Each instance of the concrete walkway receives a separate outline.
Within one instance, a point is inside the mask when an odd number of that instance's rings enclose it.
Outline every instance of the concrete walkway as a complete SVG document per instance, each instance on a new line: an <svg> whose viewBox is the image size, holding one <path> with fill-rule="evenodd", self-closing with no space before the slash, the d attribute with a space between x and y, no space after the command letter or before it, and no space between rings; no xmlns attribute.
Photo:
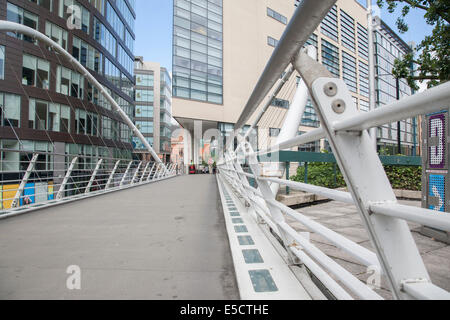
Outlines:
<svg viewBox="0 0 450 320"><path fill-rule="evenodd" d="M144 186L51 208L6 220L0 222L0 299L239 299L226 231L215 178L210 175L180 177ZM69 276L65 271L72 265L80 266L81 270L81 290L68 290L66 283Z"/></svg>

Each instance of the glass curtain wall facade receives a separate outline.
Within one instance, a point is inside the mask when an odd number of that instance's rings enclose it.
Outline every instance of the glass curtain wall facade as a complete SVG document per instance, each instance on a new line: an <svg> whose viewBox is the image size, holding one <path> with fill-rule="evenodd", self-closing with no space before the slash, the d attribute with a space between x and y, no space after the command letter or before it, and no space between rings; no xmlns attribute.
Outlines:
<svg viewBox="0 0 450 320"><path fill-rule="evenodd" d="M136 89L135 100L135 124L162 160L166 162L170 161L172 130L172 80L168 70L156 63L144 62L143 57L135 57L135 64ZM134 152L140 155L142 159L149 156L147 151L144 145L137 137L133 137L133 142Z"/></svg>
<svg viewBox="0 0 450 320"><path fill-rule="evenodd" d="M222 0L174 0L173 59L173 96L175 97L217 104L223 104L223 37Z"/></svg>
<svg viewBox="0 0 450 320"><path fill-rule="evenodd" d="M0 144L11 149L30 151L53 151L55 143L60 144L59 148L69 154L95 156L132 157L131 131L100 93L88 83L85 77L74 70L73 66L45 45L21 34L8 33L6 37L0 37ZM0 1L0 19L6 20L26 25L43 33L59 44L92 73L131 118L134 112L133 88L134 84L133 65L134 30L135 12L134 1L124 0L64 0L42 1L17 0L13 2ZM75 6L80 14L73 15L67 11L71 6ZM13 157L6 152L2 152L2 158ZM19 170L19 161L10 170ZM52 168L52 163L47 163L46 168Z"/></svg>
<svg viewBox="0 0 450 320"><path fill-rule="evenodd" d="M400 99L413 94L412 90L404 79L399 79L399 88L397 88L397 81L392 74L395 59L400 58L411 51L411 48L398 37L385 23L381 21L381 28L375 32L375 54L376 64L375 68L376 72L376 107L381 107L397 100L397 90L399 90L399 95ZM418 119L414 118L400 121L400 130L401 154L408 155L415 155L418 144ZM379 151L385 153L394 155L398 153L398 123L393 123L378 128L378 143Z"/></svg>

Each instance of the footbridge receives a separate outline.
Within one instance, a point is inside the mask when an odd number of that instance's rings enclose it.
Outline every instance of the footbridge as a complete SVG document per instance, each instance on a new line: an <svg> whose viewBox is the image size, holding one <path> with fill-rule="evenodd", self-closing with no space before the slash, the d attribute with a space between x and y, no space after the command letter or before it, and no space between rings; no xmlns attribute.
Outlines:
<svg viewBox="0 0 450 320"><path fill-rule="evenodd" d="M333 0L304 0L299 5L256 85L235 126L236 131L219 152L216 175L186 175L178 163L163 163L126 113L88 70L55 42L32 28L11 22L0 21L0 31L21 33L37 40L37 49L55 51L105 97L111 107L147 149L152 161L138 160L116 145L104 144L62 146L49 135L45 146L30 144L9 125L16 139L0 146L1 205L0 210L0 299L285 299L306 300L329 299L450 299L446 284L430 273L424 261L426 252L420 250L409 226L415 224L450 232L450 213L440 211L444 202L439 198L427 209L398 202L375 148L376 128L381 125L450 109L450 83L446 83L383 107L364 112L358 110L344 81L336 78L318 62L316 48L304 45L334 4ZM274 157L281 150L291 150L321 139L327 139L347 185L346 190L336 190L283 179L288 168ZM366 244L300 209L294 209L279 202L276 197L281 187L319 195L323 199L334 200L328 208L333 214L339 203L351 205L367 238ZM295 72L302 76L276 143L261 150L250 139L272 102ZM321 127L298 136L298 129L309 97L321 122ZM334 247L341 257L347 257L358 263L358 272L339 262L325 245ZM443 156L443 151L434 146L439 139L438 135L432 139L431 154ZM36 112L36 122L47 121ZM332 215L336 225L342 217ZM443 262L441 268L449 268L450 264ZM79 121L79 127L85 126L88 122Z"/></svg>

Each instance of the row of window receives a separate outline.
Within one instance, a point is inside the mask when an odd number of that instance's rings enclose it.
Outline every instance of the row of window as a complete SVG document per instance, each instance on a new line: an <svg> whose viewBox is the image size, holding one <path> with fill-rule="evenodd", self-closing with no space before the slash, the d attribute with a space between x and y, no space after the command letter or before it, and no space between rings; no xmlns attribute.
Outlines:
<svg viewBox="0 0 450 320"><path fill-rule="evenodd" d="M95 113L80 109L75 109L75 127L72 131L70 127L71 121L71 108L66 105L30 98L29 103L28 129L43 130L56 132L69 133L73 132L79 134L94 136L100 136L99 128L100 126L100 116ZM20 119L21 111L21 96L13 94L5 93L0 92L0 118L2 126L15 127L21 127ZM131 131L126 124L111 120L107 117L103 116L103 134L102 136L107 139L119 140L123 142L131 142ZM120 129L120 135L111 133L116 127ZM109 126L109 123L114 123L114 126Z"/></svg>
<svg viewBox="0 0 450 320"><path fill-rule="evenodd" d="M288 21L287 17L279 13L268 7L267 8L267 14L268 16L273 18L278 21L286 25Z"/></svg>

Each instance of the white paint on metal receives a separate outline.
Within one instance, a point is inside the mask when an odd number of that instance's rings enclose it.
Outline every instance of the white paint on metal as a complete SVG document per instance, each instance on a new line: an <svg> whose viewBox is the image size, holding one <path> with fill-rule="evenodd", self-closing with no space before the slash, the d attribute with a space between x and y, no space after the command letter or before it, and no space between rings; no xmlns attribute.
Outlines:
<svg viewBox="0 0 450 320"><path fill-rule="evenodd" d="M94 181L102 163L103 163L103 159L100 159L96 165L95 169L86 188L85 193L89 193L93 184Z"/></svg>
<svg viewBox="0 0 450 320"><path fill-rule="evenodd" d="M69 167L65 177L61 185L56 198L57 200L61 200L65 191L65 188L68 182L72 172L75 166L77 161L78 161L78 157L74 157Z"/></svg>
<svg viewBox="0 0 450 320"><path fill-rule="evenodd" d="M12 202L11 207L14 208L18 207L20 203L20 199L21 195L25 188L26 184L27 184L32 172L33 171L37 160L39 156L39 154L34 154L31 160L23 178L14 198Z"/></svg>

